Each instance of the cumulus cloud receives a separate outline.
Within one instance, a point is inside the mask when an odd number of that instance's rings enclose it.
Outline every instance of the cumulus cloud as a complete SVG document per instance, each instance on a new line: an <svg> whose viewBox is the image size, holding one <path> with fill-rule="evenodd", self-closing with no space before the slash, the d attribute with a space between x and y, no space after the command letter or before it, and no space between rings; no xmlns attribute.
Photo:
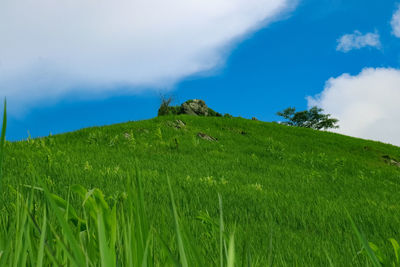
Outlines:
<svg viewBox="0 0 400 267"><path fill-rule="evenodd" d="M113 0L73 0L65 1L43 0L1 0L0 5L0 93L27 105L39 100L55 98L75 90L90 94L113 90L118 87L130 88L134 91L140 88L158 88L171 86L181 78L196 73L210 70L223 64L228 48L232 43L252 31L267 24L295 6L295 0Z"/></svg>
<svg viewBox="0 0 400 267"><path fill-rule="evenodd" d="M309 106L317 105L338 119L340 127L337 131L344 134L362 138L376 140L400 146L400 70L389 68L366 68L360 74L353 76L348 74L344 74L336 78L331 78L327 81L324 89L322 93L314 98L310 97L308 99Z"/></svg>
<svg viewBox="0 0 400 267"><path fill-rule="evenodd" d="M400 4L399 4L397 9L393 15L392 17L391 24L392 28L392 32L396 37L400 38Z"/></svg>
<svg viewBox="0 0 400 267"><path fill-rule="evenodd" d="M366 47L374 47L379 49L381 47L380 36L377 32L371 33L367 33L363 35L362 33L358 31L354 31L354 33L350 34L346 34L342 36L337 40L338 44L336 50L338 51L345 52L345 53L355 49L360 49Z"/></svg>

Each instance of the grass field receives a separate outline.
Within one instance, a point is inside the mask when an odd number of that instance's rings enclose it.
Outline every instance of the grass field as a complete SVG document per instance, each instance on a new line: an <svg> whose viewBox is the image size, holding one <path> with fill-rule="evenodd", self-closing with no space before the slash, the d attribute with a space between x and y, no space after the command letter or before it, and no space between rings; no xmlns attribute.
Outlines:
<svg viewBox="0 0 400 267"><path fill-rule="evenodd" d="M6 142L4 149L3 175L1 179L0 250L0 265L13 266L70 265L110 266L115 263L120 266L142 266L143 258L149 259L144 265L175 265L185 266L185 252L188 266L219 266L232 264L233 254L236 266L265 266L271 263L276 266L365 266L372 263L366 256L351 224L348 213L368 239L379 247L382 258L395 258L389 238L400 239L400 168L388 163L388 158L400 161L400 147L320 131L236 118L198 117L181 115L85 129L70 133L16 142ZM171 196L167 179L169 177L179 219L171 210ZM198 137L199 131L213 137L218 141L204 140ZM224 221L224 231L220 228L221 214ZM222 215L218 194L223 202ZM143 188L141 200L139 182Z"/></svg>

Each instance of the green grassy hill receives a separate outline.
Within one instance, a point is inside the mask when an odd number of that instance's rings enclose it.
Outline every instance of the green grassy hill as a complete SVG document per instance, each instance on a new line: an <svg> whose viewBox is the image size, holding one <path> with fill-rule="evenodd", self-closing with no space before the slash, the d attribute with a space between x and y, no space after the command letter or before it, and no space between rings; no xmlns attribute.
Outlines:
<svg viewBox="0 0 400 267"><path fill-rule="evenodd" d="M219 232L213 225L219 219L218 192L223 198L223 214L228 234L234 231L238 266L245 258L243 251L250 252L254 265L265 266L271 258L276 266L327 266L330 258L335 266L366 266L366 256L358 253L362 248L351 226L346 210L350 213L357 226L362 229L368 239L382 248L383 256L391 257L391 246L387 238L400 239L400 168L390 164L388 158L400 161L400 147L353 138L332 133L236 118L182 116L160 117L154 119L79 130L75 132L18 142L6 143L5 150L2 197L6 202L3 208L3 215L12 209L8 207L15 202L15 193L7 185L24 190L24 185L38 186L38 178L44 180L50 191L70 201L72 206L80 204L79 199L69 191L70 185L79 184L88 189L99 188L109 197L116 196L127 189L127 176L134 176L136 166L140 171L146 205L146 212L155 229L161 232L170 247L174 250L174 222L171 214L167 177L170 179L181 221L198 246L208 265L219 265ZM214 141L201 139L197 133L204 133L218 140Z"/></svg>

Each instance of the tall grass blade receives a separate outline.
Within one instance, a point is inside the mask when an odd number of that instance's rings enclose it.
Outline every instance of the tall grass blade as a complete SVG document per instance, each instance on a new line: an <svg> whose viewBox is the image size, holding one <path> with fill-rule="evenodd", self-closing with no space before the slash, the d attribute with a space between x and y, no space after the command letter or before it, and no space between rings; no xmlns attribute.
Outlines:
<svg viewBox="0 0 400 267"><path fill-rule="evenodd" d="M141 266L143 267L147 267L149 266L148 263L148 255L150 244L150 240L151 242L150 238L151 236L149 233L145 248L142 262Z"/></svg>
<svg viewBox="0 0 400 267"><path fill-rule="evenodd" d="M329 255L329 254L325 248L324 251L324 252L326 256L330 267L334 267L334 265L332 261L330 256Z"/></svg>
<svg viewBox="0 0 400 267"><path fill-rule="evenodd" d="M107 242L106 233L106 228L104 223L104 219L103 212L99 211L97 215L98 232L99 238L99 246L101 262L101 266L106 267L111 267L115 266L115 257L113 251L114 253L114 248L108 246Z"/></svg>
<svg viewBox="0 0 400 267"><path fill-rule="evenodd" d="M1 253L0 258L0 267L7 266L9 265L7 261L9 257L12 257L12 255L10 255L12 242L7 242L7 245Z"/></svg>
<svg viewBox="0 0 400 267"><path fill-rule="evenodd" d="M228 253L227 262L227 267L234 267L235 261L235 247L234 238L234 234L232 234L229 241Z"/></svg>
<svg viewBox="0 0 400 267"><path fill-rule="evenodd" d="M272 267L274 264L273 246L273 241L272 236L273 238L273 232L271 231L269 243L269 247L268 260L268 266Z"/></svg>
<svg viewBox="0 0 400 267"><path fill-rule="evenodd" d="M373 266L378 267L382 266L381 265L377 257L371 248L366 238L363 233L359 230L348 212L347 213L347 214L351 223L352 227L358 238L360 242L365 249L367 254L373 265Z"/></svg>
<svg viewBox="0 0 400 267"><path fill-rule="evenodd" d="M25 254L24 251L24 246L26 242L23 242L24 232L24 230L26 223L28 217L26 208L25 210L24 207L24 201L21 194L18 193L17 198L17 203L16 210L19 211L17 214L15 237L14 241L15 243L15 250L12 252L14 253L13 266L15 267L19 266L19 262L22 260L21 255Z"/></svg>
<svg viewBox="0 0 400 267"><path fill-rule="evenodd" d="M85 261L85 257L79 245L78 241L74 238L72 229L61 213L52 196L48 190L47 187L43 181L40 181L45 194L46 198L50 204L52 211L53 211L58 222L62 228L64 237L68 242L71 247L72 252L68 251L66 247L64 247L64 251L69 257L72 262L77 266L84 266Z"/></svg>
<svg viewBox="0 0 400 267"><path fill-rule="evenodd" d="M174 219L176 237L177 239L179 253L181 265L183 267L188 267L188 263L184 245L183 243L181 231L179 224L179 220L178 215L176 209L173 192L171 186L169 177L167 175L167 180L170 193L171 203L171 207Z"/></svg>
<svg viewBox="0 0 400 267"><path fill-rule="evenodd" d="M399 257L400 247L398 243L395 239L391 238L389 240L391 243L395 254L396 262L397 265L400 265L400 261Z"/></svg>
<svg viewBox="0 0 400 267"><path fill-rule="evenodd" d="M175 257L167 244L161 236L157 236L159 237L159 240L164 252L166 253L169 258L173 263L173 266L180 266L178 259Z"/></svg>
<svg viewBox="0 0 400 267"><path fill-rule="evenodd" d="M139 241L140 249L137 250L139 262L147 262L147 258L142 257L148 257L148 250L146 253L146 248L148 244L150 232L150 228L145 210L146 210L142 185L140 178L141 176L138 167L136 167L136 175L134 182L134 186L135 196L136 210L137 229L139 237ZM138 166L138 164L136 161L136 166Z"/></svg>
<svg viewBox="0 0 400 267"><path fill-rule="evenodd" d="M222 267L224 266L223 255L223 238L224 228L223 217L223 213L222 198L220 194L218 194L219 206L220 217L219 224L219 235L220 241L219 245L220 259L220 267Z"/></svg>
<svg viewBox="0 0 400 267"><path fill-rule="evenodd" d="M43 266L43 261L45 242L46 232L47 224L46 209L44 209L43 222L42 226L41 231L40 241L38 250L37 261L36 267L39 267Z"/></svg>

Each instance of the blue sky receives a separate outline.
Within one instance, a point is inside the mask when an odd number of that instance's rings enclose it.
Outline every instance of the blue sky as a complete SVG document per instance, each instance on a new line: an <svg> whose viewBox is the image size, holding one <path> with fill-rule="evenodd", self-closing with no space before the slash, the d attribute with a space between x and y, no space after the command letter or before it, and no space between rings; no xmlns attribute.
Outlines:
<svg viewBox="0 0 400 267"><path fill-rule="evenodd" d="M113 90L100 93L92 93L85 87L92 87L97 85L75 85L74 90L49 99L43 98L19 112L10 112L7 138L11 140L27 139L28 133L33 137L70 131L86 127L104 125L132 120L148 119L156 116L161 94L171 95L177 104L189 99L198 98L205 100L208 105L217 111L247 118L255 117L264 121L280 120L274 113L289 106L293 106L299 109L306 109L311 102L306 99L307 96L315 96L327 89L339 91L337 83L326 89L326 82L331 78L335 79L346 73L353 77L365 77L360 74L365 68L400 69L400 39L395 36L391 22L392 17L397 8L397 1L356 0L302 0L294 8L280 16L279 19L255 31L250 31L236 41L227 43L220 53L222 60L209 70L183 75L171 83L141 86L140 92L130 89L130 85L113 85ZM339 38L346 34L353 34L358 30L361 36L368 33L377 34L379 39L379 45L375 46L369 45L344 52L337 50ZM362 130L346 127L341 133L399 144L392 137L382 138L379 132L373 136L363 135ZM316 102L334 115L343 116L343 111L328 107L342 105L341 101L333 103L323 97ZM397 135L397 129L388 128L384 131ZM16 104L19 98L15 97L10 100L10 105ZM398 94L391 95L390 90L386 98L398 97ZM396 124L398 117L393 117L391 123Z"/></svg>

